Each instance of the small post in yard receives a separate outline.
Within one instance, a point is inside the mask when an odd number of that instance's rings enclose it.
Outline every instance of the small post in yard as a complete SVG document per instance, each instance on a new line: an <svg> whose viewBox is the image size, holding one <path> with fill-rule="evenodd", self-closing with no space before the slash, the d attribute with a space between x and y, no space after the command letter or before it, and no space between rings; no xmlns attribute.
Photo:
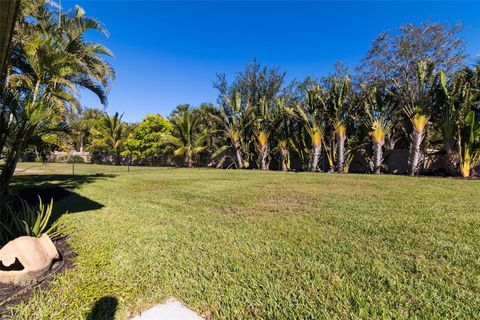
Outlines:
<svg viewBox="0 0 480 320"><path fill-rule="evenodd" d="M72 175L75 175L75 159L72 154Z"/></svg>

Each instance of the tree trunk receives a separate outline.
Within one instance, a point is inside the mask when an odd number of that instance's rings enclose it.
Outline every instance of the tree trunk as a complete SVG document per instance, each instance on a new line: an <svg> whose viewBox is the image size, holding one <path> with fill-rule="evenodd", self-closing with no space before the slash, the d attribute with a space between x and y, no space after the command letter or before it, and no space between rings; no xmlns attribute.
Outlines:
<svg viewBox="0 0 480 320"><path fill-rule="evenodd" d="M310 162L309 167L309 171L312 172L317 172L319 168L318 165L320 159L321 151L321 144L316 145L312 146L312 153Z"/></svg>
<svg viewBox="0 0 480 320"><path fill-rule="evenodd" d="M4 198L7 194L9 185L12 179L15 172L16 166L20 158L25 146L25 141L24 137L29 136L27 131L25 134L19 133L24 131L20 130L16 137L11 149L7 153L4 166L2 168L0 175L0 199Z"/></svg>
<svg viewBox="0 0 480 320"><path fill-rule="evenodd" d="M237 160L237 164L239 169L243 169L243 157L241 149L240 142L238 141L234 141L234 146Z"/></svg>
<svg viewBox="0 0 480 320"><path fill-rule="evenodd" d="M261 170L267 171L268 169L269 171L268 158L268 144L266 144L261 146L260 147L260 151L259 153L261 166Z"/></svg>
<svg viewBox="0 0 480 320"><path fill-rule="evenodd" d="M336 167L338 173L342 173L344 172L345 162L345 147L346 135L340 135L336 134L337 142L337 165L337 169Z"/></svg>
<svg viewBox="0 0 480 320"><path fill-rule="evenodd" d="M420 150L421 144L425 136L426 130L425 128L422 132L418 132L415 130L413 130L412 137L412 141L410 149L409 162L410 169L409 174L410 176L414 176L419 174L419 168L421 160L421 155L422 155Z"/></svg>
<svg viewBox="0 0 480 320"><path fill-rule="evenodd" d="M383 149L382 149L385 143L384 139L383 139L379 142L378 143L375 139L371 139L373 140L373 168L374 174L381 174L381 169L383 162Z"/></svg>
<svg viewBox="0 0 480 320"><path fill-rule="evenodd" d="M193 160L191 156L187 155L185 157L185 162L188 168L192 168L193 166Z"/></svg>
<svg viewBox="0 0 480 320"><path fill-rule="evenodd" d="M445 153L445 157L444 155L443 162L444 162L443 167L446 173L450 176L455 176L457 172L458 162L457 156L456 155L454 151L455 141L456 140L452 137L447 137L443 139L443 146Z"/></svg>
<svg viewBox="0 0 480 320"><path fill-rule="evenodd" d="M288 160L288 149L285 148L280 150L280 155L281 171L285 171L284 172L288 171L287 158Z"/></svg>

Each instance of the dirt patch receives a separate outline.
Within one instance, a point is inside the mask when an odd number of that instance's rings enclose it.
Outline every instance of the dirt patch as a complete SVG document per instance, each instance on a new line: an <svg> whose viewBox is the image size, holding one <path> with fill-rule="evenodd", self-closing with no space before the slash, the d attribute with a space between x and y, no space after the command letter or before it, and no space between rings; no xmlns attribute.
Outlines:
<svg viewBox="0 0 480 320"><path fill-rule="evenodd" d="M0 320L2 315L8 307L19 303L28 301L32 294L37 288L46 289L51 281L54 279L56 275L66 270L74 268L73 259L77 254L71 251L67 242L67 237L62 237L56 239L53 241L60 255L60 259L54 263L51 272L34 283L27 285L12 285L0 284Z"/></svg>

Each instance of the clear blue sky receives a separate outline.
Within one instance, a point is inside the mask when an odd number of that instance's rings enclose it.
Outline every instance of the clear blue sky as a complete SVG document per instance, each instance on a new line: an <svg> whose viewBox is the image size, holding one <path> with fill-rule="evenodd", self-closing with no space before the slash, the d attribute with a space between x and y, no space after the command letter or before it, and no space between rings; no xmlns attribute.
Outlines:
<svg viewBox="0 0 480 320"><path fill-rule="evenodd" d="M442 21L453 24L460 22L467 27L463 35L468 44L467 51L473 61L480 53L480 2L359 2L230 2L99 1L85 0L63 2L66 8L76 2L85 8L88 15L103 21L111 35L107 40L89 34L89 38L102 41L114 52L115 58L111 61L119 75L110 92L108 112L122 112L126 121L139 121L148 113L167 115L177 104L188 103L195 106L203 102L216 102L217 92L211 85L216 73L225 72L230 81L254 56L262 64L279 67L287 72L287 79L302 79L308 75L323 75L332 71L335 61L342 61L348 66L355 66L366 53L375 37L382 31L395 30L404 22ZM88 94L83 94L83 104L92 107L99 106L99 102Z"/></svg>

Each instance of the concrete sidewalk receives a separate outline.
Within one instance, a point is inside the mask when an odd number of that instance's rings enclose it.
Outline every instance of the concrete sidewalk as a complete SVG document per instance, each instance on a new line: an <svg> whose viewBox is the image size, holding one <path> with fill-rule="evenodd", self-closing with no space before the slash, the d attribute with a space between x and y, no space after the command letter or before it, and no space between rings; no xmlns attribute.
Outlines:
<svg viewBox="0 0 480 320"><path fill-rule="evenodd" d="M181 302L175 299L171 298L163 303L155 306L145 311L130 320L202 320L204 319L193 311L184 306Z"/></svg>

